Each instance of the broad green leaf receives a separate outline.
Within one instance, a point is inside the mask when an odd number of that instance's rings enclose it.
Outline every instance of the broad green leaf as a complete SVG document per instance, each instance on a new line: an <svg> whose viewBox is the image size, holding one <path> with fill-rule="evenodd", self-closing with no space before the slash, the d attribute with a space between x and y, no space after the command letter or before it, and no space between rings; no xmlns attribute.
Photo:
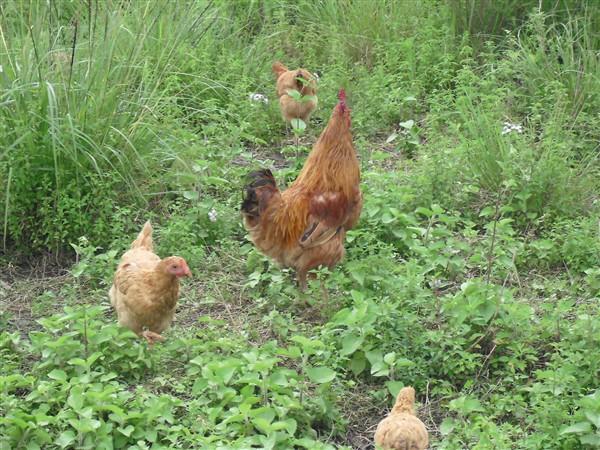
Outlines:
<svg viewBox="0 0 600 450"><path fill-rule="evenodd" d="M398 394L400 390L404 387L404 383L400 381L387 381L385 384L387 388L391 395L395 398Z"/></svg>
<svg viewBox="0 0 600 450"><path fill-rule="evenodd" d="M579 438L580 442L585 445L589 445L596 448L600 448L600 434L596 433L597 434L590 434L584 435Z"/></svg>
<svg viewBox="0 0 600 450"><path fill-rule="evenodd" d="M278 434L275 432L271 432L273 433L268 433L267 436L258 436L260 444L261 444L263 449L266 450L270 450L274 448L277 441Z"/></svg>
<svg viewBox="0 0 600 450"><path fill-rule="evenodd" d="M79 386L75 386L71 388L71 390L67 402L75 411L79 411L83 406L84 402L83 393L83 389Z"/></svg>
<svg viewBox="0 0 600 450"><path fill-rule="evenodd" d="M414 362L408 359L404 358L398 358L395 362L395 367L397 368L414 366L415 364Z"/></svg>
<svg viewBox="0 0 600 450"><path fill-rule="evenodd" d="M225 367L221 367L216 369L215 371L215 375L222 380L224 384L228 384L236 370L236 367L227 366Z"/></svg>
<svg viewBox="0 0 600 450"><path fill-rule="evenodd" d="M592 423L599 429L600 429L600 414L590 411L586 411L585 414L586 418Z"/></svg>
<svg viewBox="0 0 600 450"><path fill-rule="evenodd" d="M62 448L64 448L68 446L75 440L76 436L74 432L72 431L64 431L59 437L56 441L56 444Z"/></svg>
<svg viewBox="0 0 600 450"><path fill-rule="evenodd" d="M298 358L300 358L302 354L301 349L297 346L290 346L286 349L281 349L280 354L284 356L286 356L293 359Z"/></svg>
<svg viewBox="0 0 600 450"><path fill-rule="evenodd" d="M184 191L183 193L183 197L189 200L194 200L194 201L199 199L199 192L195 191Z"/></svg>
<svg viewBox="0 0 600 450"><path fill-rule="evenodd" d="M307 368L306 371L310 379L315 383L321 384L329 382L335 379L336 375L335 371L327 367L322 366L320 367L315 367Z"/></svg>
<svg viewBox="0 0 600 450"><path fill-rule="evenodd" d="M414 125L414 120L410 119L408 121L402 122L399 123L400 127L410 130Z"/></svg>
<svg viewBox="0 0 600 450"><path fill-rule="evenodd" d="M297 429L297 424L296 420L292 418L289 418L284 421L283 421L286 425L286 429L288 433L292 436L294 435Z"/></svg>
<svg viewBox="0 0 600 450"><path fill-rule="evenodd" d="M55 380L60 381L66 381L67 379L67 374L63 370L55 369L48 373L48 377Z"/></svg>
<svg viewBox="0 0 600 450"><path fill-rule="evenodd" d="M427 217L431 217L433 215L433 211L424 207L419 207L415 209L415 211L416 213L421 214Z"/></svg>
<svg viewBox="0 0 600 450"><path fill-rule="evenodd" d="M588 432L592 430L592 425L588 422L579 422L569 426L562 430L560 434L579 433L583 433Z"/></svg>
<svg viewBox="0 0 600 450"><path fill-rule="evenodd" d="M68 361L68 364L73 365L84 367L88 366L87 365L85 360L81 358L73 358Z"/></svg>
<svg viewBox="0 0 600 450"><path fill-rule="evenodd" d="M212 176L207 176L202 179L205 183L213 185L229 185L231 182L228 180L220 177Z"/></svg>
<svg viewBox="0 0 600 450"><path fill-rule="evenodd" d="M484 411L484 410L479 400L475 398L469 398L465 401L464 406L464 411L469 412L473 412L477 411L479 412Z"/></svg>
<svg viewBox="0 0 600 450"><path fill-rule="evenodd" d="M130 437L132 432L135 430L134 426L130 425L129 425L125 427L118 427L117 430L124 435L128 437Z"/></svg>
<svg viewBox="0 0 600 450"><path fill-rule="evenodd" d="M266 419L262 418L258 418L252 419L252 422L258 430L266 434L271 433L269 432L273 431L273 427L271 426L271 422Z"/></svg>
<svg viewBox="0 0 600 450"><path fill-rule="evenodd" d="M378 363L382 363L383 361L383 355L381 351L379 350L372 350L366 352L366 356L372 366Z"/></svg>
<svg viewBox="0 0 600 450"><path fill-rule="evenodd" d="M387 376L389 375L389 367L383 360L373 363L371 369L371 374L378 377Z"/></svg>
<svg viewBox="0 0 600 450"><path fill-rule="evenodd" d="M394 141L398 136L398 134L394 132L389 136L388 137L385 142L388 143L390 143Z"/></svg>
<svg viewBox="0 0 600 450"><path fill-rule="evenodd" d="M266 420L270 423L275 419L276 413L274 409L269 407L262 407L250 411L250 416L256 418L260 418Z"/></svg>
<svg viewBox="0 0 600 450"><path fill-rule="evenodd" d="M339 354L343 356L349 355L353 353L360 347L364 340L364 336L357 335L353 334L348 334L343 338L342 343L342 348Z"/></svg>
<svg viewBox="0 0 600 450"><path fill-rule="evenodd" d="M302 97L301 93L298 90L294 89L288 89L287 91L287 95L288 95L295 100L299 101Z"/></svg>
<svg viewBox="0 0 600 450"><path fill-rule="evenodd" d="M495 211L495 208L490 206L488 206L484 208L480 211L479 217L488 217L492 215Z"/></svg>
<svg viewBox="0 0 600 450"><path fill-rule="evenodd" d="M393 365L396 359L396 353L394 352L390 352L386 354L383 359L385 363L389 365Z"/></svg>
<svg viewBox="0 0 600 450"><path fill-rule="evenodd" d="M280 386L285 386L289 385L289 382L287 377L285 373L281 370L275 370L270 376L269 378L269 382Z"/></svg>
<svg viewBox="0 0 600 450"><path fill-rule="evenodd" d="M364 274L358 271L353 271L352 270L351 275L361 286L364 286L365 276Z"/></svg>
<svg viewBox="0 0 600 450"><path fill-rule="evenodd" d="M471 397L463 396L453 400L449 404L449 408L452 410L457 411L463 414L468 414L476 411L480 412L484 410L481 404L478 399Z"/></svg>
<svg viewBox="0 0 600 450"><path fill-rule="evenodd" d="M358 375L363 372L366 367L366 361L367 363L365 356L363 352L358 352L354 353L353 357L350 363L350 368L354 374L354 375Z"/></svg>
<svg viewBox="0 0 600 450"><path fill-rule="evenodd" d="M290 121L291 125L295 132L299 132L299 133L303 132L306 128L306 124L303 120L298 118L295 118Z"/></svg>
<svg viewBox="0 0 600 450"><path fill-rule="evenodd" d="M445 418L440 425L440 431L443 436L447 435L453 431L456 425L456 421L454 419L450 418Z"/></svg>

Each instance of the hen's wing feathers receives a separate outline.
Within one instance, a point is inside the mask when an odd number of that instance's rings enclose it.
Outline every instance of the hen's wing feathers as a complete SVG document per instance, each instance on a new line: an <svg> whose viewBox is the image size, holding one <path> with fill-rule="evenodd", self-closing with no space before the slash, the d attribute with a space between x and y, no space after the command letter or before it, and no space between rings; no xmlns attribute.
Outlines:
<svg viewBox="0 0 600 450"><path fill-rule="evenodd" d="M152 302L148 297L149 288L144 278L144 275L152 275L150 271L138 268L135 263L123 263L116 272L114 280L114 284L122 295L119 300L130 310L140 313L152 306Z"/></svg>
<svg viewBox="0 0 600 450"><path fill-rule="evenodd" d="M328 226L323 222L313 220L303 234L299 241L299 245L303 248L312 248L324 244L336 235L341 230L341 226L336 228Z"/></svg>
<svg viewBox="0 0 600 450"><path fill-rule="evenodd" d="M120 293L127 294L130 288L134 283L134 278L132 275L132 271L135 267L135 264L129 262L127 263L122 263L118 268L115 274L114 280L114 284Z"/></svg>
<svg viewBox="0 0 600 450"><path fill-rule="evenodd" d="M355 196L353 205L351 208L350 212L344 225L344 228L347 230L352 229L359 220L362 209L363 203L363 199L362 194L359 189Z"/></svg>
<svg viewBox="0 0 600 450"><path fill-rule="evenodd" d="M338 192L328 192L323 194L312 197L310 202L309 209L310 213L307 227L306 227L299 240L299 245L304 248L309 248L324 244L336 235L345 226L349 219L356 215L355 209L356 202L347 200L343 194Z"/></svg>

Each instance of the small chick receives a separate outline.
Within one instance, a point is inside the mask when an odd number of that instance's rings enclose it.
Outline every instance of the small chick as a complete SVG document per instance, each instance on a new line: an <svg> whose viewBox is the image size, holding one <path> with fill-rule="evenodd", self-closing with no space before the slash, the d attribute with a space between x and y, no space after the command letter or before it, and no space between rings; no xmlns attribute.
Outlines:
<svg viewBox="0 0 600 450"><path fill-rule="evenodd" d="M415 390L411 387L404 387L398 394L395 405L389 415L379 423L374 436L375 444L386 450L422 450L428 448L428 433L426 428L422 421L414 415Z"/></svg>
<svg viewBox="0 0 600 450"><path fill-rule="evenodd" d="M192 275L186 262L182 257L172 256L161 260L153 251L152 228L150 222L146 223L129 250L123 255L115 273L113 284L109 292L111 303L117 312L119 325L130 329L140 336L145 338L150 345L165 339L159 334L169 327L174 317L176 305L179 295L179 278Z"/></svg>
<svg viewBox="0 0 600 450"><path fill-rule="evenodd" d="M275 62L272 66L272 70L276 78L276 88L279 99L282 115L285 121L289 122L293 119L300 119L307 123L310 116L317 106L316 87L315 77L311 73L304 69L290 70L280 62ZM297 101L289 95L289 90L296 90L306 98L302 101Z"/></svg>

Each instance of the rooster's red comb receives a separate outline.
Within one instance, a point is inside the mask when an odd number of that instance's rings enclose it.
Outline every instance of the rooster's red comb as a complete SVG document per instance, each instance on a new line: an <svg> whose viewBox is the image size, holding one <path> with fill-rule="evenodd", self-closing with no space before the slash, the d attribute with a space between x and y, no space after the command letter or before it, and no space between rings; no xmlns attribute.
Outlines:
<svg viewBox="0 0 600 450"><path fill-rule="evenodd" d="M338 101L339 109L340 113L344 113L346 110L346 95L345 91L342 87L338 92L338 96L339 102Z"/></svg>

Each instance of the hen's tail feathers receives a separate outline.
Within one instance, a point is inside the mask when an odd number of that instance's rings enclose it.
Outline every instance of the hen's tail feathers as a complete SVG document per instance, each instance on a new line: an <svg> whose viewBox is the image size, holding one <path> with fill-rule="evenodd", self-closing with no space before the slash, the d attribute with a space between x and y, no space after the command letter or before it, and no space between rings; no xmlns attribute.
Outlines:
<svg viewBox="0 0 600 450"><path fill-rule="evenodd" d="M264 204L267 199L261 192L266 188L273 193L278 190L275 179L272 173L269 169L263 169L249 173L246 178L246 184L244 188L244 194L241 207L241 211L248 216L257 218L264 208Z"/></svg>
<svg viewBox="0 0 600 450"><path fill-rule="evenodd" d="M395 404L391 412L391 414L405 413L414 414L415 391L413 387L408 386L401 389L397 396Z"/></svg>
<svg viewBox="0 0 600 450"><path fill-rule="evenodd" d="M145 249L149 251L153 251L153 244L152 235L153 229L149 220L144 224L143 228L131 245L131 249L137 248L141 248Z"/></svg>
<svg viewBox="0 0 600 450"><path fill-rule="evenodd" d="M278 61L277 61L272 64L272 72L274 73L277 78L283 73L289 70L288 69L288 68L280 62Z"/></svg>

